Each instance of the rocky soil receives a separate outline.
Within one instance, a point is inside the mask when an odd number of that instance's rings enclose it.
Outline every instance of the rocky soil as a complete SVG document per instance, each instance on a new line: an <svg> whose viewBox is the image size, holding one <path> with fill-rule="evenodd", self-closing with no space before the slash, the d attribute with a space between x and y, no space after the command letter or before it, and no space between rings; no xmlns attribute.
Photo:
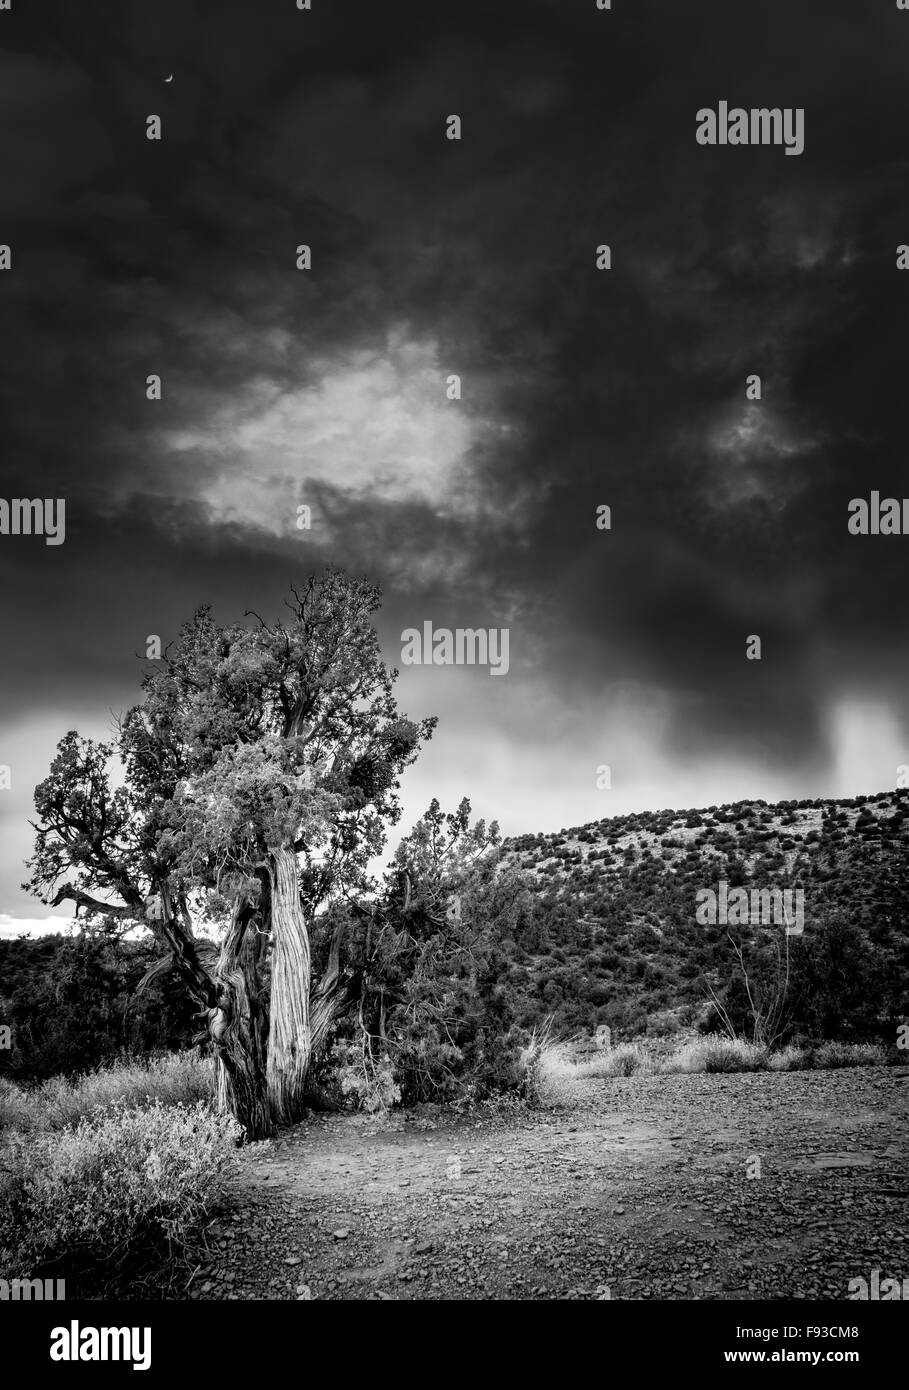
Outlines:
<svg viewBox="0 0 909 1390"><path fill-rule="evenodd" d="M427 1107L377 1120L359 1116L315 1116L270 1143L242 1150L234 1189L194 1253L184 1297L200 1299L702 1299L847 1298L849 1280L880 1268L882 1277L909 1278L909 1068L865 1068L824 1072L611 1078L575 1083L574 1104L557 1110L457 1116Z"/></svg>

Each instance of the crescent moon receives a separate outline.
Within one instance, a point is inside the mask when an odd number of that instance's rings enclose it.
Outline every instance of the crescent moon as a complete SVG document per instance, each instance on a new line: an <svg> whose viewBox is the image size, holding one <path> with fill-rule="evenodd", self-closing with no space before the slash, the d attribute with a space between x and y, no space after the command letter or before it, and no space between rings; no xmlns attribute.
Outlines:
<svg viewBox="0 0 909 1390"><path fill-rule="evenodd" d="M173 79L173 74L171 74L171 75L164 79L166 83L170 83Z"/></svg>

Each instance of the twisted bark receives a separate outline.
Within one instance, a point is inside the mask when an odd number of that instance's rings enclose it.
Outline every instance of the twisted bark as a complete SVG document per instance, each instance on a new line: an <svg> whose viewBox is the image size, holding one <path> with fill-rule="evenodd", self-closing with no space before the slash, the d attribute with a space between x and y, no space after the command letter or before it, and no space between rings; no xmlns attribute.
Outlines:
<svg viewBox="0 0 909 1390"><path fill-rule="evenodd" d="M296 856L292 848L281 846L269 849L268 872L271 899L270 910L272 933L272 963L267 1075L268 1096L273 1118L281 1123L297 1119L305 1106L304 1094L312 1047L310 1013L311 960L308 932L300 900Z"/></svg>
<svg viewBox="0 0 909 1390"><path fill-rule="evenodd" d="M257 975L258 948L255 930L255 909L244 899L235 903L215 973L218 986L218 1004L209 1013L208 1028L215 1048L216 1088L219 1110L233 1115L244 1128L248 1139L256 1140L268 1137L273 1131L266 1080L266 1050L265 1021L258 992Z"/></svg>
<svg viewBox="0 0 909 1390"><path fill-rule="evenodd" d="M255 911L244 897L233 905L229 927L216 966L203 964L200 946L185 923L174 913L170 893L162 887L159 904L145 903L144 918L155 936L169 948L169 964L175 969L200 1009L198 1016L206 1023L196 1042L208 1038L213 1045L218 1108L233 1115L243 1128L248 1139L263 1139L273 1132L265 1081L265 1031L257 984L258 946L255 932L249 931Z"/></svg>
<svg viewBox="0 0 909 1390"><path fill-rule="evenodd" d="M319 983L310 990L310 1016L311 1058L316 1058L326 1044L332 1026L351 1006L359 996L360 978L359 973L346 981L341 979L340 964L340 948L346 926L342 923L336 927L331 941L328 961Z"/></svg>

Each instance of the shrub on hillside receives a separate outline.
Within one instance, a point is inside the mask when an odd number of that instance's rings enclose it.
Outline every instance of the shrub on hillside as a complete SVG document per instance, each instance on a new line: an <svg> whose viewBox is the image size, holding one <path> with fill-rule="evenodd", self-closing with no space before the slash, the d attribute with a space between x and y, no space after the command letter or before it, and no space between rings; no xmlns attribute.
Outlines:
<svg viewBox="0 0 909 1390"><path fill-rule="evenodd" d="M858 922L839 912L830 912L819 918L801 941L793 955L791 986L794 1026L809 1037L859 1043L872 1040L879 1031L880 1000L891 985L883 955L868 950L866 934Z"/></svg>
<svg viewBox="0 0 909 1390"><path fill-rule="evenodd" d="M0 1050L0 1073L15 1081L33 1081L61 1073L91 1068L127 1052L142 1054L189 1045L195 1027L192 1016L195 1007L172 970L154 972L140 992L138 985L159 954L150 933L139 941L114 939L105 926L84 927L72 937L56 935L34 939L0 940L0 976L3 999L3 1022L12 1026L17 1045L10 1050Z"/></svg>
<svg viewBox="0 0 909 1390"><path fill-rule="evenodd" d="M648 1015L646 1032L648 1036L660 1038L667 1038L680 1032L682 1025L677 1013L670 1009L665 1009Z"/></svg>

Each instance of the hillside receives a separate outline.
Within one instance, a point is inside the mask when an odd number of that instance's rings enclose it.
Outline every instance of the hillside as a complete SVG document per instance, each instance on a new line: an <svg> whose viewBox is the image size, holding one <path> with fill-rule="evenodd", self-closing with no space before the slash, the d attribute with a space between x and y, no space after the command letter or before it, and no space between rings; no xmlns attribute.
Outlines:
<svg viewBox="0 0 909 1390"><path fill-rule="evenodd" d="M895 1038L895 1023L909 1015L909 792L902 790L846 800L744 801L700 810L641 812L565 829L556 834L523 835L505 842L505 859L528 876L538 900L532 920L512 943L509 981L522 998L521 1021L528 1024L552 1013L560 1030L589 1029L605 1022L621 1035L672 1031L681 1023L706 1023L706 980L737 1009L744 993L725 925L700 926L694 918L698 891L725 881L731 886L802 889L804 893L804 932L790 939L795 1026L825 1036ZM787 945L782 928L733 928L758 976L775 968L777 944Z"/></svg>
<svg viewBox="0 0 909 1390"><path fill-rule="evenodd" d="M505 842L501 872L516 871L516 907L487 919L493 938L481 974L454 1013L485 1009L473 1047L492 1054L493 1035L522 1043L511 1025L527 1030L553 1017L559 1036L590 1035L598 1025L608 1024L616 1041L641 1035L672 1038L682 1029L715 1029L720 1021L708 1001L709 987L717 994L737 1028L749 1035L748 997L725 925L699 925L695 916L697 893L720 883L804 891L804 931L788 940L780 927L732 928L757 996L774 986L778 948L790 948L789 1035L894 1044L898 1022L909 1020L909 791L844 801L740 802L704 810L642 812ZM138 983L157 958L153 941L116 943L104 932L0 943L0 1020L12 1026L16 1046L0 1053L0 1076L41 1077L90 1066L118 1053L189 1045L195 1032L193 1008L172 971L154 972L143 990Z"/></svg>

